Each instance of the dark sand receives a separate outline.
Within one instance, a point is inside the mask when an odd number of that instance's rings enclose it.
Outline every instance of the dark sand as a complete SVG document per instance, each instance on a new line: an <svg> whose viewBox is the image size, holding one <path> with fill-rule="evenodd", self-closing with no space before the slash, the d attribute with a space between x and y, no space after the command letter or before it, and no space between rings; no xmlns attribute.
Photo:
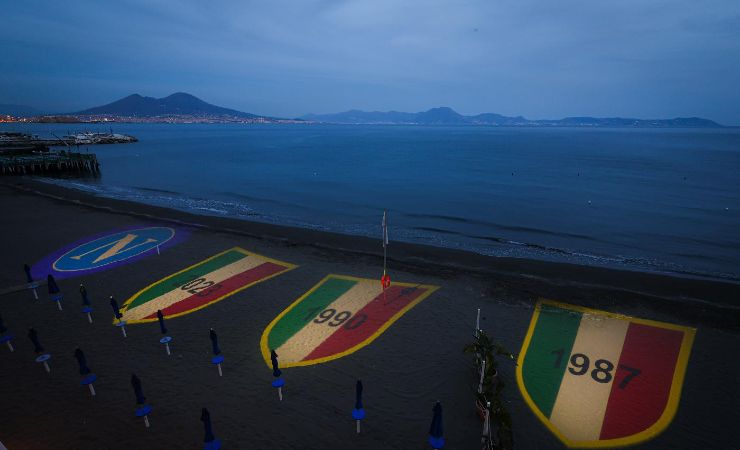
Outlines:
<svg viewBox="0 0 740 450"><path fill-rule="evenodd" d="M351 355L319 365L284 369L285 401L279 402L258 345L262 332L272 319L329 272L377 279L382 269L382 249L376 240L190 214L92 196L25 179L0 179L1 230L0 313L15 338L15 354L0 346L0 441L9 449L202 449L201 406L210 409L215 433L227 449L425 449L433 402L440 399L444 407L445 433L449 449L477 449L481 427L473 408L474 376L470 357L461 351L471 337L477 307L482 308L482 327L515 353L519 352L538 296L698 328L679 409L667 431L641 446L648 448L728 448L737 446L740 397L737 346L740 342L740 285L542 262L478 256L470 253L392 242L388 261L394 280L438 285L442 288L408 312L373 343ZM158 324L131 325L127 340L111 324L107 295L115 295L121 302L155 281L233 246L299 265L297 269L248 289L200 311L167 322L174 355L167 357L159 341ZM43 288L38 302L29 291L12 289L25 281L21 264L35 262L61 247L90 235L141 224L190 227L191 238L157 255L100 273L59 281L66 298L63 313L58 311ZM513 363L501 361L498 368L506 383L517 449L562 447L524 403L515 382ZM141 378L145 394L153 408L150 430L134 415L135 399L129 380L132 370ZM80 384L73 351L78 344L86 353L89 365L99 377L95 399ZM356 435L350 414L354 399L354 382L363 378L367 415L362 434ZM50 375L33 361L35 356L26 330L33 325L39 332L41 341L53 356ZM217 329L225 358L223 379L210 362L209 326ZM84 281L96 309L92 326L81 313L77 286Z"/></svg>

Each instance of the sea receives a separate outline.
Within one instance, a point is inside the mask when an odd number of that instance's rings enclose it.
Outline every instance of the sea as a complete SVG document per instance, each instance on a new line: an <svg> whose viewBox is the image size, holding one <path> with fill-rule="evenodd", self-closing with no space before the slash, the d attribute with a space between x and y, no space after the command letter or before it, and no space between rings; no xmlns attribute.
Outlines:
<svg viewBox="0 0 740 450"><path fill-rule="evenodd" d="M139 143L79 147L79 151L97 153L103 173L96 178L51 179L45 181L107 197L167 207L195 213L374 237L381 243L381 218L387 210L390 242L401 241L465 250L495 257L516 257L712 279L740 283L740 128L709 129L519 128L452 126L283 124L24 124L0 124L0 131L21 131L49 137L84 131L125 133L138 137Z"/></svg>

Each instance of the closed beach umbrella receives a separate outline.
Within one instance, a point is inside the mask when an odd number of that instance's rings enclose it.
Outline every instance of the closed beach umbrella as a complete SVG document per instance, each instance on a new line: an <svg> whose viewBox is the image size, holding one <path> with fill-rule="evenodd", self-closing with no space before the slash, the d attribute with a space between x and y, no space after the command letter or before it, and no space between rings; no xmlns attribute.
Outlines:
<svg viewBox="0 0 740 450"><path fill-rule="evenodd" d="M164 323L164 317L161 310L157 310L157 316L160 328L162 334L167 334L167 330Z"/></svg>
<svg viewBox="0 0 740 450"><path fill-rule="evenodd" d="M89 300L86 288L83 284L80 285L79 291L82 299L82 313L87 315L89 323L93 323L91 313L93 309Z"/></svg>
<svg viewBox="0 0 740 450"><path fill-rule="evenodd" d="M48 293L51 295L57 294L61 291L60 290L53 276L54 275L48 274L47 279Z"/></svg>
<svg viewBox="0 0 740 450"><path fill-rule="evenodd" d="M81 385L85 385L89 387L90 392L92 396L95 396L96 394L93 384L97 377L95 374L91 373L91 371L87 364L86 358L83 352L80 348L77 348L74 353L74 356L77 360L79 366L79 370L80 374L83 378L80 382Z"/></svg>
<svg viewBox="0 0 740 450"><path fill-rule="evenodd" d="M62 309L61 301L63 297L59 288L53 276L50 273L47 277L48 292L52 300L56 302L59 310L61 311Z"/></svg>
<svg viewBox="0 0 740 450"><path fill-rule="evenodd" d="M74 356L77 360L79 368L80 375L84 376L89 374L92 372L87 365L86 357L81 349L77 348L74 353Z"/></svg>
<svg viewBox="0 0 740 450"><path fill-rule="evenodd" d="M148 428L150 425L148 418L149 413L152 411L152 407L145 404L146 398L143 393L143 391L140 379L134 374L132 374L131 381L135 394L138 407L135 412L136 417L144 417L145 426Z"/></svg>
<svg viewBox="0 0 740 450"><path fill-rule="evenodd" d="M110 304L113 311L116 319L120 320L123 316L120 312L120 310L119 306L117 302L113 296L110 296Z"/></svg>
<svg viewBox="0 0 740 450"><path fill-rule="evenodd" d="M218 369L219 376L223 376L221 364L225 359L221 352L218 342L218 337L213 328L209 329L209 335L212 345L212 349L214 356L211 360L212 364L216 365Z"/></svg>
<svg viewBox="0 0 740 450"><path fill-rule="evenodd" d="M214 356L218 356L221 352L218 342L218 337L213 328L211 328L209 332L209 336L212 343L212 349Z"/></svg>
<svg viewBox="0 0 740 450"><path fill-rule="evenodd" d="M204 441L205 443L211 442L215 440L215 436L213 434L212 429L212 425L210 417L210 414L206 408L202 408L201 418L200 419L204 425L204 434L205 432Z"/></svg>
<svg viewBox="0 0 740 450"><path fill-rule="evenodd" d="M29 264L24 264L24 270L27 278L27 282L32 284L33 280L31 273L31 268L27 265Z"/></svg>
<svg viewBox="0 0 740 450"><path fill-rule="evenodd" d="M80 287L79 290L81 295L82 301L83 306L90 306L90 302L88 296L87 291L84 285L80 283Z"/></svg>
<svg viewBox="0 0 740 450"><path fill-rule="evenodd" d="M357 433L360 433L361 420L365 419L365 411L363 407L362 399L363 387L361 380L357 380L356 385L356 389L355 406L352 412L352 416L356 421L356 427Z"/></svg>
<svg viewBox="0 0 740 450"><path fill-rule="evenodd" d="M39 340L37 331L33 328L29 329L28 337L32 342L34 346L34 351L38 354L43 353L44 349Z"/></svg>
<svg viewBox="0 0 740 450"><path fill-rule="evenodd" d="M5 326L1 315L0 316L0 343L5 342L11 352L14 352L14 348L11 342L15 337L11 334L5 334L7 331L7 327Z"/></svg>
<svg viewBox="0 0 740 450"><path fill-rule="evenodd" d="M50 368L48 362L52 355L43 353L44 349L39 340L38 334L34 328L30 328L29 331L28 336L34 345L34 352L38 355L35 361L38 363L43 363L44 367L47 372L50 372Z"/></svg>
<svg viewBox="0 0 740 450"><path fill-rule="evenodd" d="M38 300L38 294L36 290L37 286L38 288L38 283L35 283L32 276L31 272L31 268L27 265L29 264L24 264L24 270L26 275L27 281L29 284L28 288L32 289L33 293L35 299Z"/></svg>
<svg viewBox="0 0 740 450"><path fill-rule="evenodd" d="M115 299L111 294L110 299L110 304L113 311L115 317L118 321L116 326L121 328L124 338L127 337L125 326L126 325L126 321L121 320L123 316L120 312L119 305Z"/></svg>
<svg viewBox="0 0 740 450"><path fill-rule="evenodd" d="M162 334L166 334L167 330L164 323L164 316L161 310L157 310L157 315L158 321L160 328ZM165 345L167 355L170 355L171 353L169 345L169 342L171 342L172 338L168 336L166 336L160 339L160 343Z"/></svg>
<svg viewBox="0 0 740 450"><path fill-rule="evenodd" d="M146 397L144 396L142 387L140 379L134 374L132 374L131 383L135 393L137 405L145 405Z"/></svg>
<svg viewBox="0 0 740 450"><path fill-rule="evenodd" d="M279 398L281 402L283 398L282 392L282 388L285 383L280 377L282 373L279 367L278 360L278 356L273 348L271 351L271 359L273 370L273 375L275 379L272 383L273 387L278 389Z"/></svg>
<svg viewBox="0 0 740 450"><path fill-rule="evenodd" d="M276 379L280 377L282 373L280 369L279 368L278 360L278 356L275 351L276 350L271 350L271 359L273 370L273 375Z"/></svg>
<svg viewBox="0 0 740 450"><path fill-rule="evenodd" d="M429 435L429 442L433 449L441 449L444 447L445 443L443 435L443 429L442 408L441 403L437 401L433 409L433 418L430 426Z"/></svg>

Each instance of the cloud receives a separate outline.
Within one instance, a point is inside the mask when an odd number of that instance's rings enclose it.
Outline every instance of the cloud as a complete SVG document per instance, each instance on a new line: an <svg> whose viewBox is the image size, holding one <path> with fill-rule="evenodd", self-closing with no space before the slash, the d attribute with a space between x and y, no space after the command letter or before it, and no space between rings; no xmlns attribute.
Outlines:
<svg viewBox="0 0 740 450"><path fill-rule="evenodd" d="M208 100L267 114L286 115L354 108L411 110L446 104L467 113L491 111L535 117L557 117L576 114L651 116L702 115L726 122L740 123L740 93L732 87L740 75L740 2L729 0L706 2L680 0L601 2L573 0L554 2L527 0L395 0L224 1L220 2L127 0L102 4L94 1L56 2L12 2L6 5L0 39L4 57L0 61L0 100L41 104L88 101L91 106L131 92L160 96L177 90L197 92ZM53 93L33 80L51 83L59 93ZM86 91L79 79L97 80Z"/></svg>

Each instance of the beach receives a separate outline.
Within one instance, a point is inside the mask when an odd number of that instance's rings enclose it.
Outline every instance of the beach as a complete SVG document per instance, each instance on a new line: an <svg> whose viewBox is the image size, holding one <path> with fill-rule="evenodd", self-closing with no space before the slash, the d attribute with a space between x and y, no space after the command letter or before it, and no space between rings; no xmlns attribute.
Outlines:
<svg viewBox="0 0 740 450"><path fill-rule="evenodd" d="M273 377L259 346L264 330L277 316L329 274L380 280L384 254L380 240L184 212L101 197L23 178L0 179L0 204L3 208L0 286L0 315L16 337L14 354L0 347L0 393L0 440L8 449L199 448L203 439L200 409L209 408L215 433L225 448L400 449L429 449L426 440L434 401L442 401L447 449L467 449L479 446L481 426L473 405L475 380L472 357L461 351L472 339L477 308L481 308L481 328L516 355L520 352L537 300L543 298L697 329L676 415L665 431L640 445L646 448L732 447L740 436L737 431L740 364L734 356L740 336L740 284L513 258L496 258L458 250L391 242L388 248L388 268L393 281L440 287L407 311L372 342L343 357L317 364L283 369L283 402L270 385ZM233 247L297 266L197 311L167 320L173 354L168 357L158 341L161 336L157 323L131 324L125 339L113 325L107 298L113 294L121 303L155 282ZM67 245L114 230L169 226L184 235L181 241L132 262L97 272L59 279L65 309L59 312L42 287L37 302L24 285L23 263L33 264ZM516 448L559 448L563 446L536 418L518 390L513 362L501 359L498 366L512 420ZM98 378L94 399L80 383L73 352L79 345ZM147 402L153 406L150 429L134 413L137 404L129 381L132 372L141 378ZM362 378L367 417L358 436L351 417L355 381ZM29 327L37 329L46 351L52 354L50 374L37 364L27 333ZM225 359L222 378L210 362L209 327L217 330ZM95 323L89 324L80 310L78 284L84 283L93 302Z"/></svg>

